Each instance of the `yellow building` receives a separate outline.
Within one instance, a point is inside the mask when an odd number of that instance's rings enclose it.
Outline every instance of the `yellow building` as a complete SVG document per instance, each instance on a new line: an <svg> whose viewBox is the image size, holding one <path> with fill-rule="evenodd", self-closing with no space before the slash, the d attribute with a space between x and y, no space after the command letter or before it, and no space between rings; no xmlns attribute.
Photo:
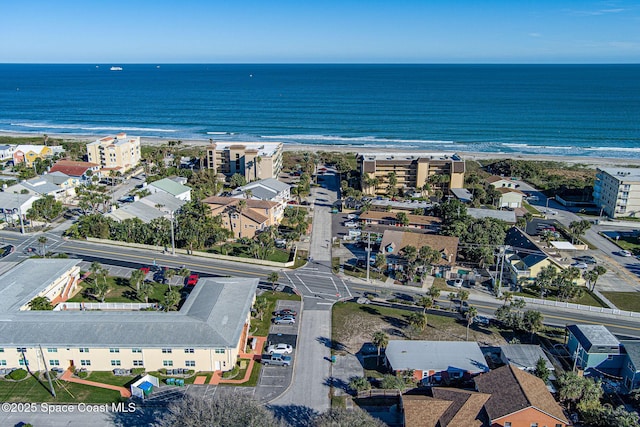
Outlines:
<svg viewBox="0 0 640 427"><path fill-rule="evenodd" d="M222 226L231 231L236 239L244 237L249 238L253 238L257 232L263 230L267 227L279 224L282 219L284 210L281 208L284 202L274 202L262 200L248 199L243 199L231 197L224 197L212 196L201 201L208 206L211 210L211 215L220 217L222 221ZM245 201L246 207L239 208L241 199Z"/></svg>
<svg viewBox="0 0 640 427"><path fill-rule="evenodd" d="M51 147L43 145L18 145L15 149L13 153L13 158L14 164L24 163L28 166L32 166L34 161L37 159L42 159L53 156L53 152L52 148L62 148L60 147ZM58 149L57 152L61 152Z"/></svg>
<svg viewBox="0 0 640 427"><path fill-rule="evenodd" d="M71 303L60 302L53 311L33 311L28 309L28 303L36 296L63 296L69 280L78 269L78 260L29 259L0 276L0 286L3 297L0 302L0 368L18 368L27 365L34 371L54 368L84 368L88 370L109 371L115 368L144 368L149 371L165 368L184 368L199 371L230 371L237 362L239 352L244 351L250 326L251 309L259 280L251 278L204 278L194 287L179 311L168 312L135 310L133 306L123 311L104 308L97 310L74 310Z"/></svg>
<svg viewBox="0 0 640 427"><path fill-rule="evenodd" d="M449 154L439 153L435 154L377 153L364 153L357 156L358 169L361 175L361 184L363 192L371 195L388 193L388 188L392 180L391 175L395 178L395 188L404 192L422 192L427 183L432 191L441 190L446 194L452 188L464 188L465 162L456 154Z"/></svg>
<svg viewBox="0 0 640 427"><path fill-rule="evenodd" d="M140 161L141 156L140 149L140 137L127 137L126 133L121 133L114 136L108 136L87 144L87 149L88 161L94 163L101 165L102 169L119 171L123 173L136 166Z"/></svg>
<svg viewBox="0 0 640 427"><path fill-rule="evenodd" d="M216 143L212 144L207 147L207 168L215 170L216 173L224 175L228 177L238 174L244 176L247 181L252 181L270 178L277 179L282 169L282 161L283 143L275 143L234 142L236 143Z"/></svg>

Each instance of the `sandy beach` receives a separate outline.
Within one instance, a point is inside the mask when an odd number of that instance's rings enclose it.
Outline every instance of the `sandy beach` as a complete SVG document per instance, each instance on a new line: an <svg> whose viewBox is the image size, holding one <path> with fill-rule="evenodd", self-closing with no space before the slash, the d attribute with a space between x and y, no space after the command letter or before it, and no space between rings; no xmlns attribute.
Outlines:
<svg viewBox="0 0 640 427"><path fill-rule="evenodd" d="M594 167L605 166L623 166L627 165L640 166L640 159L597 157L563 156L520 154L516 153L466 152L456 152L462 157L469 160L504 159L508 158L535 161L554 161L576 164L582 164ZM284 144L284 151L320 151L343 152L377 152L414 154L440 152L431 150L412 150L392 149L375 146L370 148L359 146L337 145L327 145L315 144L311 145L297 144ZM51 138L73 141L91 142L108 135L46 134ZM141 137L141 144L149 146L160 146L176 138ZM208 146L209 139L180 139L182 146ZM26 133L0 132L0 135L15 137L33 137L41 134Z"/></svg>

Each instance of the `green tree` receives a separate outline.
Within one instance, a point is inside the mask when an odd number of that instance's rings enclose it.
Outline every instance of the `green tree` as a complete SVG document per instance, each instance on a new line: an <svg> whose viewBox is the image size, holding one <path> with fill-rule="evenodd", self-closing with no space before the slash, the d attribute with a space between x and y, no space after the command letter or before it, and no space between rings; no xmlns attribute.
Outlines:
<svg viewBox="0 0 640 427"><path fill-rule="evenodd" d="M542 379L542 381L546 383L547 382L550 375L550 371L546 364L545 360L542 356L537 360L534 375L541 379Z"/></svg>
<svg viewBox="0 0 640 427"><path fill-rule="evenodd" d="M108 293L110 288L106 279L108 271L102 268L95 273L94 281L92 286L93 290L93 295L103 303L104 303L105 298Z"/></svg>
<svg viewBox="0 0 640 427"><path fill-rule="evenodd" d="M154 287L152 283L147 281L142 281L139 285L136 294L138 298L143 298L146 304L149 302L149 297L153 291Z"/></svg>
<svg viewBox="0 0 640 427"><path fill-rule="evenodd" d="M38 311L42 311L53 310L53 306L48 298L44 296L37 296L31 300L28 304L30 310Z"/></svg>
<svg viewBox="0 0 640 427"><path fill-rule="evenodd" d="M385 333L381 331L378 331L373 334L373 338L372 340L373 344L377 347L378 351L378 357L380 357L380 352L381 348L386 348L386 345L387 347L389 341L389 337Z"/></svg>
<svg viewBox="0 0 640 427"><path fill-rule="evenodd" d="M143 280L144 282L145 276L146 276L144 272L138 269L139 270L133 270L131 273L129 280L129 284L136 289L136 292L138 292L140 288L140 284Z"/></svg>
<svg viewBox="0 0 640 427"><path fill-rule="evenodd" d="M163 275L163 280L171 286L171 279L176 275L176 271L175 270L171 268L166 268Z"/></svg>
<svg viewBox="0 0 640 427"><path fill-rule="evenodd" d="M574 221L569 224L569 228L571 235L572 239L572 243L574 243L575 239L580 239L584 235L587 230L591 228L591 222L587 220L581 220L579 221Z"/></svg>
<svg viewBox="0 0 640 427"><path fill-rule="evenodd" d="M408 216L406 212L398 212L395 218L397 223L398 223L404 227L408 226L410 222Z"/></svg>
<svg viewBox="0 0 640 427"><path fill-rule="evenodd" d="M165 311L172 311L176 310L180 301L181 297L180 293L177 289L171 288L165 293L164 297L164 301Z"/></svg>
<svg viewBox="0 0 640 427"><path fill-rule="evenodd" d="M60 201L56 201L54 197L50 195L48 195L33 202L32 206L26 213L28 217L37 220L44 220L48 222L60 216L64 209L62 204Z"/></svg>
<svg viewBox="0 0 640 427"><path fill-rule="evenodd" d="M356 394L363 391L367 391L371 389L371 385L369 381L364 377L360 377L356 376L356 377L351 378L348 387L356 393Z"/></svg>
<svg viewBox="0 0 640 427"><path fill-rule="evenodd" d="M433 301L436 301L439 296L441 295L441 291L440 289L433 286L428 289L427 294L431 297Z"/></svg>
<svg viewBox="0 0 640 427"><path fill-rule="evenodd" d="M533 340L533 336L537 334L544 326L543 322L544 318L541 312L534 310L527 310L523 315L523 319L526 330L530 331L531 337L532 342Z"/></svg>
<svg viewBox="0 0 640 427"><path fill-rule="evenodd" d="M470 326L473 322L478 313L477 309L473 306L470 306L466 314L465 314L467 322L466 329L466 341L468 341L469 337L468 338L469 332L469 328Z"/></svg>
<svg viewBox="0 0 640 427"><path fill-rule="evenodd" d="M46 236L42 235L43 236L38 237L38 241L40 244L42 248L42 256L46 258L46 245L48 241L48 239Z"/></svg>
<svg viewBox="0 0 640 427"><path fill-rule="evenodd" d="M275 291L277 283L278 283L280 276L279 278L279 273L274 271L270 273L267 279L270 284L271 282L272 289Z"/></svg>
<svg viewBox="0 0 640 427"><path fill-rule="evenodd" d="M408 317L409 329L410 335L412 338L415 332L422 331L426 328L427 324L427 318L425 314L417 312L412 312Z"/></svg>
<svg viewBox="0 0 640 427"><path fill-rule="evenodd" d="M572 403L581 411L600 408L600 399L603 393L600 380L595 381L591 378L580 376L573 372L565 372L557 378L558 390L558 396L560 400L566 404L570 411Z"/></svg>
<svg viewBox="0 0 640 427"><path fill-rule="evenodd" d="M397 389L402 391L406 388L406 384L404 379L393 375L387 374L383 376L380 382L381 388L386 390Z"/></svg>
<svg viewBox="0 0 640 427"><path fill-rule="evenodd" d="M464 302L468 300L469 298L469 291L465 290L461 290L456 293L456 297L459 301L460 306L459 308L462 313L462 311Z"/></svg>
<svg viewBox="0 0 640 427"><path fill-rule="evenodd" d="M229 185L233 188L235 188L243 186L247 184L247 182L244 176L238 173L234 173L236 174L232 175L229 181Z"/></svg>
<svg viewBox="0 0 640 427"><path fill-rule="evenodd" d="M256 316L260 318L261 322L263 319L263 317L266 311L269 307L270 305L269 301L266 297L262 296L256 298L255 302L253 307L256 313Z"/></svg>

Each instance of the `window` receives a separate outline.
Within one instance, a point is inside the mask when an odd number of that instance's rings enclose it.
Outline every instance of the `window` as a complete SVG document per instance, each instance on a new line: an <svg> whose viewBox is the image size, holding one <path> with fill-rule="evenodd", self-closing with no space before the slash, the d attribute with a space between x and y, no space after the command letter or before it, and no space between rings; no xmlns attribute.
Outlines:
<svg viewBox="0 0 640 427"><path fill-rule="evenodd" d="M216 348L214 352L216 353L214 354L223 354L225 353L225 349L223 348Z"/></svg>
<svg viewBox="0 0 640 427"><path fill-rule="evenodd" d="M192 348L187 348L183 350L185 351L183 352L188 353L194 353L194 349Z"/></svg>
<svg viewBox="0 0 640 427"><path fill-rule="evenodd" d="M163 366L167 367L168 366L173 366L173 361L171 360L163 360Z"/></svg>
<svg viewBox="0 0 640 427"><path fill-rule="evenodd" d="M80 348L79 351L81 353L87 353L89 352L89 348Z"/></svg>
<svg viewBox="0 0 640 427"><path fill-rule="evenodd" d="M133 348L132 351L132 353L142 353L142 349L138 348Z"/></svg>
<svg viewBox="0 0 640 427"><path fill-rule="evenodd" d="M607 355L607 360L613 360L613 355Z"/></svg>
<svg viewBox="0 0 640 427"><path fill-rule="evenodd" d="M505 422L504 427L511 427L512 423L511 425L511 422Z"/></svg>
<svg viewBox="0 0 640 427"><path fill-rule="evenodd" d="M119 360L111 360L111 366L121 366L121 361Z"/></svg>
<svg viewBox="0 0 640 427"><path fill-rule="evenodd" d="M538 427L538 423L531 423L531 427Z"/></svg>
<svg viewBox="0 0 640 427"><path fill-rule="evenodd" d="M163 354L172 353L172 349L168 348L163 348L162 351Z"/></svg>
<svg viewBox="0 0 640 427"><path fill-rule="evenodd" d="M7 364L6 360L0 360L0 366L6 366Z"/></svg>
<svg viewBox="0 0 640 427"><path fill-rule="evenodd" d="M53 360L49 360L49 365L52 366L59 366L60 364L59 360L51 359Z"/></svg>
<svg viewBox="0 0 640 427"><path fill-rule="evenodd" d="M185 366L190 367L195 367L195 361L185 361Z"/></svg>
<svg viewBox="0 0 640 427"><path fill-rule="evenodd" d="M3 353L4 352L4 348L0 348L0 353Z"/></svg>
<svg viewBox="0 0 640 427"><path fill-rule="evenodd" d="M19 361L19 365L22 366L29 365L28 361L23 360L25 359L20 359Z"/></svg>
<svg viewBox="0 0 640 427"><path fill-rule="evenodd" d="M558 423L557 424L556 422L555 427L563 427L562 424Z"/></svg>
<svg viewBox="0 0 640 427"><path fill-rule="evenodd" d="M26 348L22 347L18 348L17 347L17 352L21 353L26 352Z"/></svg>
<svg viewBox="0 0 640 427"><path fill-rule="evenodd" d="M109 349L110 353L119 353L119 348L111 348Z"/></svg>
<svg viewBox="0 0 640 427"><path fill-rule="evenodd" d="M57 353L57 348L47 348L47 352L52 353Z"/></svg>
<svg viewBox="0 0 640 427"><path fill-rule="evenodd" d="M91 361L89 360L81 360L81 366L91 366Z"/></svg>
<svg viewBox="0 0 640 427"><path fill-rule="evenodd" d="M134 360L133 362L133 366L143 367L142 366L144 365L142 360Z"/></svg>

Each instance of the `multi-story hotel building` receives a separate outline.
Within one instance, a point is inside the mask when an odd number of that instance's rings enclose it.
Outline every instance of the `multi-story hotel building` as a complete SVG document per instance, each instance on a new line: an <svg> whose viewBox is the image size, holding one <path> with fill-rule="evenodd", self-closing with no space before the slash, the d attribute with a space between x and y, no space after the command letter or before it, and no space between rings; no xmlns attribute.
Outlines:
<svg viewBox="0 0 640 427"><path fill-rule="evenodd" d="M247 342L252 308L259 278L204 278L199 281L178 311L142 311L133 307L116 310L105 307L98 310L74 308L74 304L64 302L71 288L75 286L79 275L79 260L61 259L28 259L0 276L0 368L16 368L28 366L34 371L54 368L83 368L96 371L109 371L115 368L144 368L149 371L165 368L184 368L200 371L227 371L234 367ZM56 303L55 311L31 311L28 303L38 296L45 296Z"/></svg>
<svg viewBox="0 0 640 427"><path fill-rule="evenodd" d="M593 192L594 202L598 208L609 217L636 216L640 211L640 169L608 168L598 168Z"/></svg>
<svg viewBox="0 0 640 427"><path fill-rule="evenodd" d="M88 161L94 163L101 165L101 169L114 170L124 172L136 166L140 161L141 156L140 147L140 137L127 137L126 133L121 133L114 136L110 136L99 139L91 143L87 144L87 149Z"/></svg>
<svg viewBox="0 0 640 427"><path fill-rule="evenodd" d="M228 177L238 174L243 175L248 182L256 180L271 178L277 179L282 169L282 161L283 143L275 143L234 142L232 143L216 143L212 144L207 147L207 168L215 170L216 173L222 174Z"/></svg>
<svg viewBox="0 0 640 427"><path fill-rule="evenodd" d="M391 175L395 176L396 182L395 186L398 190L407 191L421 191L425 183L429 184L432 190L442 190L446 194L452 188L463 188L464 184L465 163L457 154L437 153L429 153L412 155L405 153L362 153L357 156L358 169L361 174L361 183L363 192L370 195L387 193ZM438 179L430 178L437 175L443 176L447 178Z"/></svg>

